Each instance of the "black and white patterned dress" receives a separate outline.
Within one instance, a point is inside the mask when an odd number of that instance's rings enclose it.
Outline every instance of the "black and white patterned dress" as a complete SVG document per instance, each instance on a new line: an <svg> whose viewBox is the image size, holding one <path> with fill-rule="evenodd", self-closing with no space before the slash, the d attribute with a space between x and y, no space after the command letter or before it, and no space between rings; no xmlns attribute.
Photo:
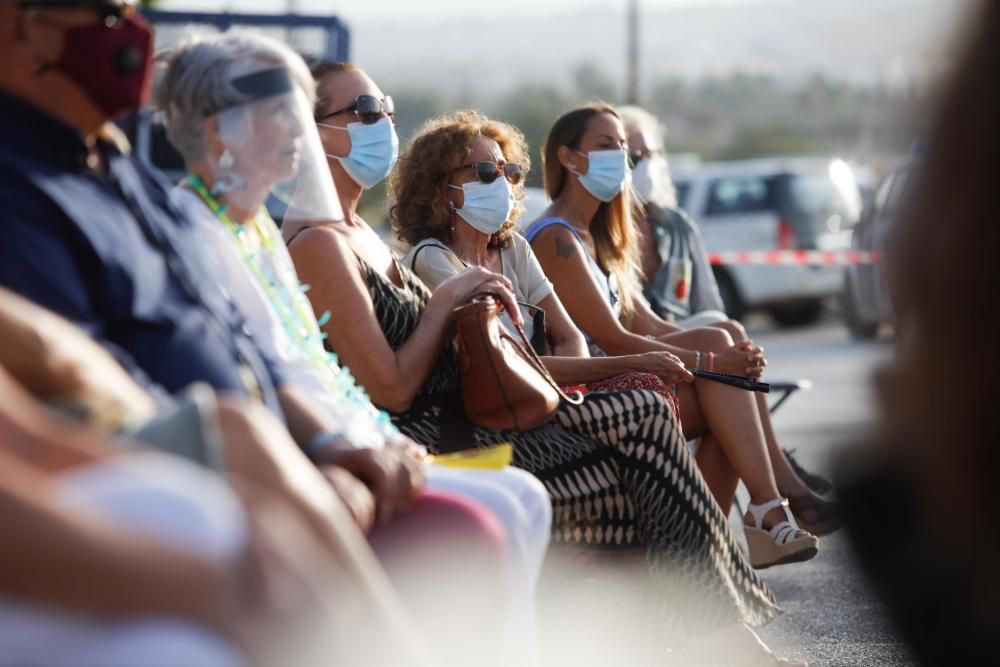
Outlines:
<svg viewBox="0 0 1000 667"><path fill-rule="evenodd" d="M772 594L746 560L694 462L663 397L649 390L587 394L582 405L563 404L551 422L526 433L508 433L473 427L473 446L484 447L507 441L514 445L514 465L535 474L549 490L553 506L553 543L610 550L644 548L654 580L666 586L661 595L665 609L679 599L688 600L658 626L669 634L704 630L736 622L760 625L780 613ZM360 259L378 320L390 347L399 348L411 335L430 296L422 281L397 263L404 287L400 289ZM434 451L440 441L439 407L421 404L419 395L413 410L392 417L401 432ZM450 347L442 353L421 390L421 397L458 391L459 376L455 354Z"/></svg>

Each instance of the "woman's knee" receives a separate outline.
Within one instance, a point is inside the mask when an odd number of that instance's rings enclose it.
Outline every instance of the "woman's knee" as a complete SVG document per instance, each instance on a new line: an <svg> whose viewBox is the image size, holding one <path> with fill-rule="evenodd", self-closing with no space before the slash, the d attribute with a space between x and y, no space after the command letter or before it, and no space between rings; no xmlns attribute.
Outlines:
<svg viewBox="0 0 1000 667"><path fill-rule="evenodd" d="M710 326L691 330L692 342L702 351L721 352L730 348L734 345L734 341L729 331L723 328L713 327Z"/></svg>
<svg viewBox="0 0 1000 667"><path fill-rule="evenodd" d="M743 325L739 322L735 320L728 320L716 323L708 326L722 329L728 333L734 342L738 342L748 340L748 335Z"/></svg>

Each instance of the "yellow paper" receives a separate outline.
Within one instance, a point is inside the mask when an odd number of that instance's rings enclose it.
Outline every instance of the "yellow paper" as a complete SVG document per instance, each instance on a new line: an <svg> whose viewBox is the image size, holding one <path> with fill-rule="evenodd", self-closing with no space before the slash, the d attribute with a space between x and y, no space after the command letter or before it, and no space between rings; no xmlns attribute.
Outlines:
<svg viewBox="0 0 1000 667"><path fill-rule="evenodd" d="M427 461L448 467L493 470L499 470L511 464L514 449L510 443L502 443L488 448L464 450L458 452L428 456Z"/></svg>

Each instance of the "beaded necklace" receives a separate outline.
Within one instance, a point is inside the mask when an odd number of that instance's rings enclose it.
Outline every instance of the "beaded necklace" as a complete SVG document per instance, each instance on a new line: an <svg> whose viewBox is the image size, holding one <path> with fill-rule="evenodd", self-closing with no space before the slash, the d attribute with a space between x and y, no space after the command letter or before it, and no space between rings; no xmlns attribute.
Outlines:
<svg viewBox="0 0 1000 667"><path fill-rule="evenodd" d="M185 181L200 197L231 234L245 264L264 293L282 325L284 331L317 372L321 373L325 383L334 394L357 410L371 417L383 431L398 433L387 414L374 406L366 392L357 384L349 370L340 366L336 354L326 350L323 343L327 336L319 328L328 322L331 315L328 310L317 320L306 293L308 288L293 277L294 269L289 266L285 272L286 279L282 279L280 263L280 232L265 207L261 206L252 221L260 240L260 248L253 248L247 238L246 226L234 222L226 213L226 207L215 199L198 176L191 175ZM267 258L271 267L268 271L264 266Z"/></svg>

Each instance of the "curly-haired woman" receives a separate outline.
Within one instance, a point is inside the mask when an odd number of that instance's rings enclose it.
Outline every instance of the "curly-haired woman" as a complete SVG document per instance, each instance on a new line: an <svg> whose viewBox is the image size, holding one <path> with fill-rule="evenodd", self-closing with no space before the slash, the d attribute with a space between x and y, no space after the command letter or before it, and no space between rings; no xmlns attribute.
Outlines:
<svg viewBox="0 0 1000 667"><path fill-rule="evenodd" d="M582 406L563 404L549 423L528 432L499 432L467 424L470 439L464 446L483 447L504 441L514 444L514 464L536 474L552 495L554 516L553 539L560 543L612 551L643 547L658 611L667 611L661 601L668 598L677 606L665 617L658 614L657 635L728 626L746 642L743 623L764 623L778 612L770 592L746 561L693 461L664 399L653 392L635 391L587 395ZM510 280L477 266L445 280L432 295L418 278L400 264L355 211L364 184L335 162L331 167L345 213L345 222L301 226L289 231L291 253L300 277L312 287L308 294L317 309L335 314L324 327L328 342L376 403L392 412L394 422L406 434L432 450L441 447L443 425L462 419L456 357L450 343L450 310L483 289L499 293L517 321L522 319L514 304ZM329 73L318 82L324 94L319 116L347 107L361 95L379 92L369 78L358 71ZM334 145L341 133L322 134L328 154L344 155L344 147ZM464 163L450 158L432 169L456 169Z"/></svg>
<svg viewBox="0 0 1000 667"><path fill-rule="evenodd" d="M507 276L518 301L542 309L558 339L555 355L542 358L558 381L571 382L599 380L628 371L648 371L615 377L618 389L639 389L653 371L671 385L678 381L676 357L666 351L590 358L580 333L570 319L526 240L513 230L520 214L519 201L528 159L520 131L471 111L433 119L417 134L390 180L391 220L399 236L415 246L404 262L432 287L470 265L483 267ZM756 421L752 396L741 390L709 383L710 387L681 391L682 431L686 438L703 437L699 458L705 464L702 471L724 511L730 507L737 475L745 481L754 502L762 503L779 495L763 435ZM794 522L778 510L763 519L763 527L770 531L773 542L757 539L768 535L757 531L749 541L751 562L758 567L811 558L816 552L817 539L804 531L796 531Z"/></svg>

